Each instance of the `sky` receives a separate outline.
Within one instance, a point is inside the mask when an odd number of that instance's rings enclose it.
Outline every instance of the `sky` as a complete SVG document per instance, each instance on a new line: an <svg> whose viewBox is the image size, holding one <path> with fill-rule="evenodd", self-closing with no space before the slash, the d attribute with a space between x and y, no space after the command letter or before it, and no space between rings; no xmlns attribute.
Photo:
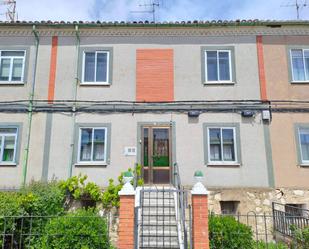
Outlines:
<svg viewBox="0 0 309 249"><path fill-rule="evenodd" d="M291 20L296 19L296 7L283 7L286 5L295 4L295 0L17 0L17 6L18 20L33 21L49 20L56 21L98 21L143 21L147 20L152 21L152 13L149 13L152 7L146 6L153 2L158 2L160 6L156 8L155 16L157 22L170 21L207 20L223 20L252 19ZM309 0L308 5L300 8L300 19L309 20ZM0 6L1 20L5 20L5 6ZM301 3L305 3L305 0L297 0Z"/></svg>

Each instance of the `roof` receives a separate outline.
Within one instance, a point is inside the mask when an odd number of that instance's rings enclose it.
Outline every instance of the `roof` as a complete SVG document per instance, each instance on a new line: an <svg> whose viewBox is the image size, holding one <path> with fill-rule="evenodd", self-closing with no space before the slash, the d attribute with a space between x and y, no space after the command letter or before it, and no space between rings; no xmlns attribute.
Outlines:
<svg viewBox="0 0 309 249"><path fill-rule="evenodd" d="M208 27L247 26L268 26L272 27L289 26L298 26L309 25L309 20L261 20L255 19L253 20L223 20L201 21L196 20L192 21L161 22L139 21L126 22L124 21L107 22L103 21L52 21L16 21L14 22L0 21L0 26L30 26L37 25L35 26L58 27L71 27L77 25L83 27L166 27L164 28L173 27Z"/></svg>

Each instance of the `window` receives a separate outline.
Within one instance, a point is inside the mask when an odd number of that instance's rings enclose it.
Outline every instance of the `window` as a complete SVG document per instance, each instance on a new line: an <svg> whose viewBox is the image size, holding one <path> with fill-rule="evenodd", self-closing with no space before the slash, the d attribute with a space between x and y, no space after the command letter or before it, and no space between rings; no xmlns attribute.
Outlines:
<svg viewBox="0 0 309 249"><path fill-rule="evenodd" d="M208 128L208 148L209 162L214 162L227 163L236 162L237 160L236 156L235 135L235 128L231 128L227 127L222 128L210 127L212 128Z"/></svg>
<svg viewBox="0 0 309 249"><path fill-rule="evenodd" d="M79 145L78 162L91 162L106 163L106 146L107 132L107 128L101 128L97 127L95 128L80 128L79 141Z"/></svg>
<svg viewBox="0 0 309 249"><path fill-rule="evenodd" d="M220 203L221 213L223 214L236 215L237 213L239 202L240 201L220 201Z"/></svg>
<svg viewBox="0 0 309 249"><path fill-rule="evenodd" d="M298 131L300 147L301 162L304 164L309 164L309 127L307 128L299 128Z"/></svg>
<svg viewBox="0 0 309 249"><path fill-rule="evenodd" d="M285 216L287 217L291 217L294 221L295 222L297 218L300 218L306 215L307 213L306 204L301 204L287 203L285 206Z"/></svg>
<svg viewBox="0 0 309 249"><path fill-rule="evenodd" d="M292 81L295 82L309 82L309 49L291 49L290 52L291 59L292 77Z"/></svg>
<svg viewBox="0 0 309 249"><path fill-rule="evenodd" d="M15 163L16 151L16 147L17 135L18 129L16 128L0 128L0 164L11 163Z"/></svg>
<svg viewBox="0 0 309 249"><path fill-rule="evenodd" d="M0 50L0 82L17 82L15 83L23 82L24 73L25 61L25 51L6 51L2 50L1 52Z"/></svg>
<svg viewBox="0 0 309 249"><path fill-rule="evenodd" d="M90 52L84 52L83 69L83 83L87 84L109 84L109 60L110 52L108 51L92 51Z"/></svg>
<svg viewBox="0 0 309 249"><path fill-rule="evenodd" d="M229 50L205 50L205 79L206 83L227 83L232 82L232 77L231 56L231 51Z"/></svg>

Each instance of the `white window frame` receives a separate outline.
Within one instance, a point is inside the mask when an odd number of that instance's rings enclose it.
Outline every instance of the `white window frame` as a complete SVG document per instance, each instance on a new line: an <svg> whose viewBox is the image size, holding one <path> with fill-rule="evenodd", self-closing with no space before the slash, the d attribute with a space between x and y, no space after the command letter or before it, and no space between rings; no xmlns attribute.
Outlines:
<svg viewBox="0 0 309 249"><path fill-rule="evenodd" d="M18 131L18 127L1 127L1 129L16 129L16 133L6 133L0 132L1 141L0 156L0 165L16 164L16 157L17 147ZM14 137L15 140L14 145L14 151L13 160L11 161L2 161L3 159L4 147L5 137Z"/></svg>
<svg viewBox="0 0 309 249"><path fill-rule="evenodd" d="M238 141L236 139L236 128L234 127L225 127L216 126L212 127L207 127L207 147L208 153L208 164L215 165L231 165L235 164L236 165L238 164L238 160L237 153L238 153L237 148L237 143ZM233 130L234 148L235 160L233 161L224 161L223 158L223 142L222 129L231 129ZM211 161L210 148L210 129L220 129L220 138L221 136L220 144L221 150L222 156L221 154L222 160L220 161Z"/></svg>
<svg viewBox="0 0 309 249"><path fill-rule="evenodd" d="M204 51L205 59L205 69L204 67L205 73L205 83L211 83L209 84L218 83L234 83L233 80L232 65L232 61L231 50L221 49L223 50L211 49L207 49ZM217 52L217 69L218 67L217 74L218 80L216 81L209 81L208 78L208 74L207 69L208 65L207 60L207 52ZM219 60L219 52L228 52L229 56L229 69L230 75L229 73L230 79L231 80L220 80Z"/></svg>
<svg viewBox="0 0 309 249"><path fill-rule="evenodd" d="M23 83L24 81L25 68L26 54L26 50L0 50L0 68L1 66L2 58L10 58L10 68L9 79L8 81L0 80L0 84L15 83ZM21 80L19 81L12 81L13 65L13 60L16 59L23 59L23 63L22 70ZM2 52L24 52L24 56L2 56Z"/></svg>
<svg viewBox="0 0 309 249"><path fill-rule="evenodd" d="M309 160L303 160L302 150L301 143L301 135L300 137L301 133L301 129L305 129L300 127L298 129L299 147L301 159L301 164L308 165L309 165ZM306 131L305 134L307 134ZM309 135L309 132L308 133Z"/></svg>
<svg viewBox="0 0 309 249"><path fill-rule="evenodd" d="M290 49L290 63L292 78L292 83L302 83L304 82L309 83L309 76L308 76L307 75L305 65L305 59L304 52L307 51L309 52L309 49L297 48L294 48ZM302 56L304 68L303 68L304 70L305 80L294 80L294 74L293 65L292 54L292 50L302 50ZM307 76L308 78L307 80Z"/></svg>
<svg viewBox="0 0 309 249"><path fill-rule="evenodd" d="M103 165L107 164L107 134L108 130L107 127L80 127L79 130L79 140L78 144L77 163L80 164L98 164L100 165L105 164ZM93 161L93 156L94 130L103 130L105 131L104 148L104 161ZM91 144L92 142L91 149L91 160L89 161L82 161L80 160L81 146L81 141L82 129L92 129L92 133Z"/></svg>
<svg viewBox="0 0 309 249"><path fill-rule="evenodd" d="M110 63L110 51L102 50L98 50L94 51L84 51L83 54L82 74L82 80L81 84L84 85L110 85L109 79ZM106 73L106 81L97 81L89 82L85 81L85 63L86 53L95 53L95 64L94 79L96 79L97 63L97 55L98 53L107 54L107 61L106 66L107 64Z"/></svg>

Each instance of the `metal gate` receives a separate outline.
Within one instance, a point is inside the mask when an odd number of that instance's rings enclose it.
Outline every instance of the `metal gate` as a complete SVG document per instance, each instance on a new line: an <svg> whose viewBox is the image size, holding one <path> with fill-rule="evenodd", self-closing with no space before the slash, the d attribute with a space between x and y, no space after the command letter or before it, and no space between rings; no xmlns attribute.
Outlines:
<svg viewBox="0 0 309 249"><path fill-rule="evenodd" d="M137 190L137 195L139 199L138 204L136 208L135 221L136 228L135 233L135 249L154 248L168 248L187 249L189 245L193 244L188 242L188 230L190 230L191 211L187 201L187 192L183 189L176 189L175 187L163 186L154 186L150 187L144 187ZM188 218L186 220L186 212Z"/></svg>

